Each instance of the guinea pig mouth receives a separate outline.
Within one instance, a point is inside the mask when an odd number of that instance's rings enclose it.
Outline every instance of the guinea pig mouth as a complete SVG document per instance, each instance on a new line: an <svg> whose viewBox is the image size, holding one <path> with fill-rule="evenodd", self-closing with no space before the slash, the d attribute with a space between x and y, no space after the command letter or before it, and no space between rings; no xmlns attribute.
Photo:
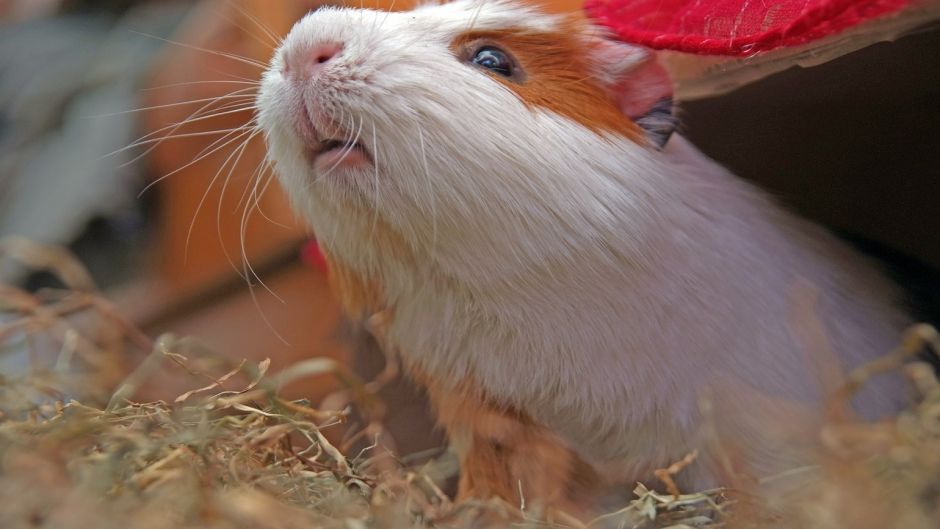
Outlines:
<svg viewBox="0 0 940 529"><path fill-rule="evenodd" d="M363 145L357 142L350 143L348 139L341 139L329 138L320 141L309 150L308 155L311 162L316 163L324 159L328 159L332 161L337 165L341 164L345 161L361 160L372 164L371 154Z"/></svg>
<svg viewBox="0 0 940 529"><path fill-rule="evenodd" d="M296 124L297 130L302 140L306 145L306 155L308 160L312 165L332 169L338 167L354 167L373 163L371 154L358 140L358 134L349 134L343 129L337 126L329 119L313 120L314 114L304 105L303 111L298 117Z"/></svg>
<svg viewBox="0 0 940 529"><path fill-rule="evenodd" d="M355 149L360 151L364 154L368 156L369 152L361 143L351 143L347 140L328 139L320 142L320 143L316 148L317 154L322 154L331 151L337 150L342 151Z"/></svg>

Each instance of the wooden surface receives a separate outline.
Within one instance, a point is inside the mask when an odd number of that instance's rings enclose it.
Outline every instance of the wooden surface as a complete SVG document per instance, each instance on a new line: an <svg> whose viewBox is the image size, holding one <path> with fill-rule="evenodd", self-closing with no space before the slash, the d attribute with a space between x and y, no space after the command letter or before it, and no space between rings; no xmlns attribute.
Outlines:
<svg viewBox="0 0 940 529"><path fill-rule="evenodd" d="M273 371L318 355L344 361L348 352L335 338L340 315L321 272L300 263L298 246L311 235L291 212L285 196L275 180L263 194L250 195L265 155L263 143L257 136L238 154L241 139L194 163L224 134L200 135L210 131L247 127L252 117L249 99L222 99L215 107L238 102L238 108L216 110L220 115L186 124L171 133L185 137L160 143L148 156L154 178L163 178L153 187L159 198L159 222L152 269L143 271L139 280L115 294L126 311L153 337L165 332L194 337L218 354L254 362L271 357ZM261 67L218 54L234 55L265 64L272 53L276 35L285 34L294 21L316 4L308 1L271 2L256 0L236 2L209 0L196 7L167 47L151 78L142 106L157 107L143 114L145 133L183 122L209 100L239 90L249 96L254 88L246 82L260 78ZM339 387L333 377L322 376L288 387L288 396L309 398L315 402ZM177 394L193 382L166 372L158 384L151 385L151 394L163 398ZM243 222L246 206L253 211ZM257 285L249 291L249 279ZM198 103L177 105L190 100Z"/></svg>

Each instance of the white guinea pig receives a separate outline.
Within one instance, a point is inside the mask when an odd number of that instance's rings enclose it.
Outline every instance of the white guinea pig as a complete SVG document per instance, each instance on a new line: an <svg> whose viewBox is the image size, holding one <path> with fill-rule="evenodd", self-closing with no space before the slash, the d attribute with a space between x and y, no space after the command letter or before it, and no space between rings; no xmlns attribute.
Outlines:
<svg viewBox="0 0 940 529"><path fill-rule="evenodd" d="M841 365L852 368L891 349L908 319L895 303L893 290L862 258L824 231L782 210L763 194L732 175L671 132L670 81L648 51L605 38L604 31L575 16L550 15L511 1L460 0L401 12L324 8L307 15L286 37L265 74L257 104L271 159L296 209L311 223L331 263L333 281L348 309L357 315L381 311L388 316L384 339L399 352L410 374L429 388L437 415L462 459L460 497L497 495L578 507L592 486L638 479L704 445L701 397L707 393L722 410L719 431L732 445L734 471L759 477L780 471L799 459L771 433L790 409L816 410L833 383L813 339L797 322L805 319L793 293L808 284L816 294L814 314ZM885 377L870 384L854 403L863 415L874 418L895 409L902 397L899 381ZM719 482L729 460L705 455L683 475L691 487Z"/></svg>

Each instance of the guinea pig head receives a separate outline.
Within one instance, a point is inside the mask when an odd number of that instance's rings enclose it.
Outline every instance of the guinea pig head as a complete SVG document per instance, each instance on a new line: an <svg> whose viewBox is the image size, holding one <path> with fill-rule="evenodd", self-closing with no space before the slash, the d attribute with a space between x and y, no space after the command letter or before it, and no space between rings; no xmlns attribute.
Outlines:
<svg viewBox="0 0 940 529"><path fill-rule="evenodd" d="M409 258L440 267L457 279L494 280L546 262L548 256L574 255L593 240L591 230L610 220L596 217L611 214L603 202L610 197L612 179L627 179L655 163L658 148L672 131L671 81L647 50L608 40L600 29L577 17L545 14L525 5L500 1L463 0L401 12L323 8L300 20L282 43L264 76L258 102L259 122L267 137L271 159L296 208L308 218L327 251L355 268L377 270L385 262Z"/></svg>

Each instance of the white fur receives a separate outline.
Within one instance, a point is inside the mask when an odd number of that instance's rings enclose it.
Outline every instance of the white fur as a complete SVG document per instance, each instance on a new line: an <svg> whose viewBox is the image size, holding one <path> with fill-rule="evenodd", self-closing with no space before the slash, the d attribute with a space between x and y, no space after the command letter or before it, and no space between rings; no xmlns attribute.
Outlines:
<svg viewBox="0 0 940 529"><path fill-rule="evenodd" d="M733 380L773 398L813 403L821 397L810 359L792 332L792 288L803 279L820 291L818 313L841 359L850 367L891 349L906 318L894 308L889 287L854 254L820 230L781 211L762 194L738 180L676 136L661 152L619 137L601 137L571 119L529 107L485 73L458 60L448 49L453 38L474 23L476 30L524 25L551 31L557 19L505 2L460 1L401 13L324 9L305 17L289 34L266 75L258 103L272 158L296 208L306 216L327 250L364 275L378 277L395 315L388 335L409 362L448 381L471 377L492 397L525 411L564 437L581 456L615 479L626 479L681 457L696 444L701 391ZM303 147L291 124L301 105L316 105L355 133L374 156L376 167L316 174L303 156ZM784 463L770 451L764 428L774 413L744 396L729 396L736 409L727 434L744 444L758 471L772 472ZM324 41L341 42L345 47L319 78L298 89L282 76L283 55ZM858 404L869 415L883 414L897 405L897 385L887 380L870 388ZM406 241L413 258L402 263L372 231L378 218Z"/></svg>

